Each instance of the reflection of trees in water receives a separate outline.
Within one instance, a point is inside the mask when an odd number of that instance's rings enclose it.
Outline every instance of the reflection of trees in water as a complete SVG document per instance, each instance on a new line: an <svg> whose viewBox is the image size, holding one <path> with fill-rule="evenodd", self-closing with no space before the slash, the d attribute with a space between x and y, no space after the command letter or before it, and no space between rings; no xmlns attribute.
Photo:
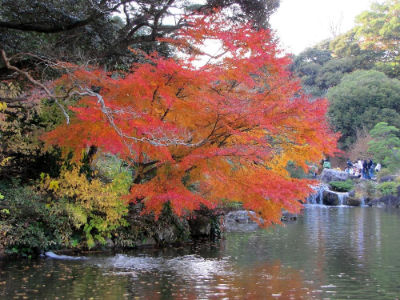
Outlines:
<svg viewBox="0 0 400 300"><path fill-rule="evenodd" d="M0 271L0 281L5 283L0 285L0 299L11 299L15 298L22 299L27 296L30 299L71 299L87 299L91 298L96 299L112 300L123 299L122 295L130 283L127 277L110 277L103 274L103 270L86 264L81 261L77 262L65 261L55 261L47 259L30 261L24 260L4 263L4 268L7 263L6 272ZM0 270L5 270L4 269L0 261Z"/></svg>
<svg viewBox="0 0 400 300"><path fill-rule="evenodd" d="M217 275L205 282L199 278L198 282L180 282L182 278L171 278L167 285L152 286L142 291L144 299L171 299L167 297L175 299L273 299L278 296L282 299L311 299L312 286L306 284L302 273L296 270L289 268L284 268L281 263L278 261L274 263L264 263L257 267L246 270L242 270L242 272L233 274L229 276Z"/></svg>
<svg viewBox="0 0 400 300"><path fill-rule="evenodd" d="M136 299L211 299L275 299L271 294L280 295L279 299L323 298L334 296L327 293L327 288L336 293L333 298L357 298L396 299L398 295L398 275L400 271L400 211L387 211L371 208L311 208L297 222L266 231L227 235L226 239L213 243L200 243L185 247L157 250L137 251L121 257L129 262L126 266L122 260L121 268L114 264L105 264L109 260L114 261L117 256L92 258L84 261L26 260L11 262L0 261L0 298L26 297L41 299L58 297L68 299ZM138 268L140 258L147 263Z"/></svg>
<svg viewBox="0 0 400 300"><path fill-rule="evenodd" d="M354 212L354 222L352 227L350 231L350 242L352 247L357 255L356 259L357 259L359 263L364 263L365 261L365 236L364 238L365 232L365 209L356 209Z"/></svg>

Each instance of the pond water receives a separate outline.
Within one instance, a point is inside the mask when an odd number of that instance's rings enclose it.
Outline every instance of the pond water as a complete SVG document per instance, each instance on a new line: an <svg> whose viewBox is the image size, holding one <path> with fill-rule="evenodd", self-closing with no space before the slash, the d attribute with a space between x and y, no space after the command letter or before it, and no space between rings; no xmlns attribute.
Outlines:
<svg viewBox="0 0 400 300"><path fill-rule="evenodd" d="M200 243L180 248L169 248L161 250L144 250L120 254L92 255L82 260L58 260L49 258L34 260L0 261L0 299L7 299L400 299L400 214L397 210L389 211L371 208L328 207L315 205L306 207L302 216L295 222L287 224L283 227L276 227L251 233L227 233L224 239L215 243Z"/></svg>

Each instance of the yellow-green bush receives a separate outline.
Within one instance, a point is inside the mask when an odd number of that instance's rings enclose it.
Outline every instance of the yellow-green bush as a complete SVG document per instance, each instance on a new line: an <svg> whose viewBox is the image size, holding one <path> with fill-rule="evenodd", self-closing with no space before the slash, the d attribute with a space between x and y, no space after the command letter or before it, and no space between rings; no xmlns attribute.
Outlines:
<svg viewBox="0 0 400 300"><path fill-rule="evenodd" d="M121 196L129 191L129 185L121 186L121 179L116 176L117 180L106 183L97 178L89 180L86 175L80 172L79 167L75 166L72 170L66 170L62 171L60 177L56 179L52 179L47 175L42 175L42 186L53 195L53 205L62 205L68 214L72 223L77 230L83 230L85 237L85 242L89 248L93 247L97 242L104 244L106 242L106 238L110 237L112 231L121 226L127 225L124 217L127 212L127 206L121 201ZM126 182L130 180L125 178Z"/></svg>
<svg viewBox="0 0 400 300"><path fill-rule="evenodd" d="M383 182L378 185L378 189L383 196L390 195L396 195L397 193L397 188L399 185L399 183L395 182Z"/></svg>

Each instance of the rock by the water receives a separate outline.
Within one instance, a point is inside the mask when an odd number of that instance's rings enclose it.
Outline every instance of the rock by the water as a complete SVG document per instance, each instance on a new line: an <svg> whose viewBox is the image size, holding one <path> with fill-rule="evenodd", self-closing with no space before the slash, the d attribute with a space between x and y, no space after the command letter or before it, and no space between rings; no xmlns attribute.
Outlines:
<svg viewBox="0 0 400 300"><path fill-rule="evenodd" d="M333 169L324 169L320 175L320 180L325 183L328 183L332 181L346 181L348 178L349 180L349 174L345 172Z"/></svg>
<svg viewBox="0 0 400 300"><path fill-rule="evenodd" d="M326 205L331 206L335 206L339 205L339 198L338 193L329 190L325 190L323 193L323 204Z"/></svg>
<svg viewBox="0 0 400 300"><path fill-rule="evenodd" d="M174 224L170 224L168 225L158 229L158 230L154 232L152 237L156 242L157 245L165 245L174 243L178 241L179 239L180 231L179 233L179 228ZM152 245L152 244L153 243L149 244Z"/></svg>
<svg viewBox="0 0 400 300"><path fill-rule="evenodd" d="M362 202L362 200L353 196L351 196L346 199L346 203L345 204L349 206L361 206Z"/></svg>
<svg viewBox="0 0 400 300"><path fill-rule="evenodd" d="M242 210L232 211L225 215L224 224L224 230L228 232L247 232L256 231L259 227L258 223L255 220L257 217L255 213L250 211ZM259 221L262 222L262 220Z"/></svg>
<svg viewBox="0 0 400 300"><path fill-rule="evenodd" d="M293 221L297 220L297 214L289 213L288 211L284 211L282 214L281 221L287 222L289 221Z"/></svg>
<svg viewBox="0 0 400 300"><path fill-rule="evenodd" d="M400 197L398 196L390 195L386 195L388 196L384 196L378 199L373 200L368 203L369 206L380 207L396 207L396 208L400 207Z"/></svg>

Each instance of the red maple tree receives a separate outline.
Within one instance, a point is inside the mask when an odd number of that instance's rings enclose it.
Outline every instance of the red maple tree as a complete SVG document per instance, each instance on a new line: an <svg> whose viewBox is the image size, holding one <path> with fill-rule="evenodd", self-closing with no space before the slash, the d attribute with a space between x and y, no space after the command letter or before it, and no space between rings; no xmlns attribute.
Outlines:
<svg viewBox="0 0 400 300"><path fill-rule="evenodd" d="M308 163L319 161L324 154L332 154L336 149L336 136L331 133L325 119L327 101L323 99L311 102L300 90L299 82L293 79L287 67L291 59L282 55L270 31L254 29L251 24L243 25L226 20L221 12L210 16L193 16L185 21L189 25L172 38L160 40L176 48L176 58L166 58L153 54L144 56L145 62L133 65L129 72L116 76L101 70L80 68L71 75L65 76L56 83L73 88L83 96L76 107L71 108L76 114L70 124L60 126L45 136L47 142L72 149L79 156L86 147L96 145L101 151L116 154L134 166L134 183L129 197L130 201L142 201L145 206L144 212L154 212L157 217L165 203L169 202L174 212L181 216L204 205L210 208L225 202L241 202L244 208L254 211L262 217L265 225L280 221L282 208L295 213L302 207L298 200L302 200L310 193L309 180L291 178L285 167L290 161L306 170ZM210 40L219 46L219 51L211 55L209 50Z"/></svg>

